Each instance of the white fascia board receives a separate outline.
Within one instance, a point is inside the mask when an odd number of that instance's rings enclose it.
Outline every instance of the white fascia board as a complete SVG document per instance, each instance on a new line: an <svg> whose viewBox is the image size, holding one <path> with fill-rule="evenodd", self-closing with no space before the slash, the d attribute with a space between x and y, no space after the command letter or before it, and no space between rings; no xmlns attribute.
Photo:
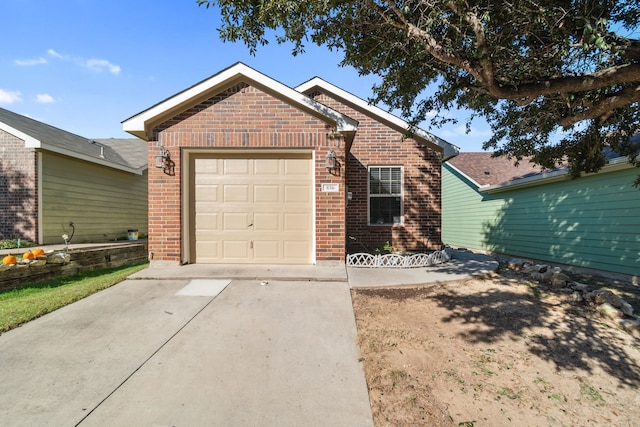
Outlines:
<svg viewBox="0 0 640 427"><path fill-rule="evenodd" d="M137 169L132 168L119 164L82 154L53 145L45 143L25 133L5 124L0 122L0 129L24 141L25 145L25 148L39 149L57 153L70 157L82 160L131 173L141 175L149 167L146 165Z"/></svg>
<svg viewBox="0 0 640 427"><path fill-rule="evenodd" d="M514 180L503 183L485 187L480 189L481 192L493 193L551 183L563 180L568 178L568 170L566 169L553 170L548 172L544 172L537 175ZM584 174L584 176L588 176L620 170L632 167L628 162L628 156L611 159L599 172Z"/></svg>
<svg viewBox="0 0 640 427"><path fill-rule="evenodd" d="M194 99L200 99L204 94L213 93L216 88L222 88L231 82L242 81L253 84L270 93L277 93L289 103L304 110L313 112L329 121L334 123L337 131L343 133L352 133L356 131L358 122L330 108L323 105L301 93L241 63L237 63L213 76L181 92L122 122L124 131L146 140L151 127L158 122L156 118L166 116L170 111L179 112L181 107L187 108L192 104Z"/></svg>
<svg viewBox="0 0 640 427"><path fill-rule="evenodd" d="M443 163L443 168L445 164L449 167L454 170L475 186L478 190L482 190L484 187L488 187L487 185L483 186L481 185L469 176L449 162L445 162L447 163Z"/></svg>
<svg viewBox="0 0 640 427"><path fill-rule="evenodd" d="M408 122L344 90L318 77L314 78L294 88L301 93L306 93L316 88L323 89L347 101L362 110L367 112L383 121L388 123L403 131L410 131L419 137L428 141L444 149L443 159L446 160L459 154L459 147L447 142L436 136L422 129L415 127L412 128Z"/></svg>
<svg viewBox="0 0 640 427"><path fill-rule="evenodd" d="M24 141L26 148L40 148L41 144L41 141L26 134L21 131L10 126L0 121L0 129Z"/></svg>

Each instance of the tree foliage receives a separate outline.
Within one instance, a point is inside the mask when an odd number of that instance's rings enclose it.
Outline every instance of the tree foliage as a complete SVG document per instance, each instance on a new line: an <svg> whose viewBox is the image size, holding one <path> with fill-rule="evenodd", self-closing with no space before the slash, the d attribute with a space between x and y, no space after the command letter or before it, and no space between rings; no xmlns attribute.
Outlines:
<svg viewBox="0 0 640 427"><path fill-rule="evenodd" d="M528 157L547 169L568 162L571 174L598 171L606 162L605 153L612 150L629 157L633 165L640 166L640 138L631 139L640 129L640 40L627 35L637 35L640 28L640 5L637 0L336 0L197 0L199 5L220 7L222 23L219 30L222 40L244 42L253 53L273 36L277 42L293 42L293 55L303 52L307 42L343 52L342 65L352 66L362 74L375 74L382 78L374 88L373 102L383 102L415 124L428 119L434 127L453 120L442 112L458 107L472 110L472 117L485 117L494 134L482 147L518 160Z"/></svg>

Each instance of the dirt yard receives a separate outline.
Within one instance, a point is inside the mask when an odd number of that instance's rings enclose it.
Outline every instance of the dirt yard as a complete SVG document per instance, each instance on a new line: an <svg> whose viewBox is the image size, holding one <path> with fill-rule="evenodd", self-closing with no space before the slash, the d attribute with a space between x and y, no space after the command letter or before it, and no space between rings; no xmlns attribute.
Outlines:
<svg viewBox="0 0 640 427"><path fill-rule="evenodd" d="M605 320L583 303L572 303L571 294L561 293L527 281L516 273L507 270L488 279L475 279L464 282L407 288L362 289L352 291L362 357L376 426L463 426L640 426L640 340L619 329L613 320ZM640 312L638 286L629 285L619 293L633 305L636 313Z"/></svg>

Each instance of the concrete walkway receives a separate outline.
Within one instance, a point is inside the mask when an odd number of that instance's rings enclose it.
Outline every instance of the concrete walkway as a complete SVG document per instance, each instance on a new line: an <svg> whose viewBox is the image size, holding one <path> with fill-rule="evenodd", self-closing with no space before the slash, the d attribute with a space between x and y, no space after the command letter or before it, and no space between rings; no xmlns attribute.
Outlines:
<svg viewBox="0 0 640 427"><path fill-rule="evenodd" d="M465 250L450 250L452 258L449 262L439 265L428 267L401 269L395 268L357 268L351 267L347 268L349 285L353 288L362 288L416 285L435 283L444 283L467 280L473 277L484 277L496 271L498 267L498 263L494 257Z"/></svg>
<svg viewBox="0 0 640 427"><path fill-rule="evenodd" d="M21 426L47 425L60 426L373 426L364 373L359 358L355 325L349 287L404 285L460 280L489 272L498 266L492 258L460 252L451 263L428 269L355 269L332 263L313 266L213 266L151 267L133 275L129 280L0 335L0 418L2 425Z"/></svg>

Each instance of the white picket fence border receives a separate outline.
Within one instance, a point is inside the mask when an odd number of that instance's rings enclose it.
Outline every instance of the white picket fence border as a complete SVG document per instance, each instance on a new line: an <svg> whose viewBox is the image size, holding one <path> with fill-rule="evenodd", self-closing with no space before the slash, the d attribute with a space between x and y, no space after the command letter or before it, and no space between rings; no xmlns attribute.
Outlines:
<svg viewBox="0 0 640 427"><path fill-rule="evenodd" d="M443 263L448 261L452 258L445 250L432 252L431 254L422 253L410 255L394 254L381 254L375 255L367 253L357 253L347 255L346 264L351 267L374 268L411 268L431 266Z"/></svg>

